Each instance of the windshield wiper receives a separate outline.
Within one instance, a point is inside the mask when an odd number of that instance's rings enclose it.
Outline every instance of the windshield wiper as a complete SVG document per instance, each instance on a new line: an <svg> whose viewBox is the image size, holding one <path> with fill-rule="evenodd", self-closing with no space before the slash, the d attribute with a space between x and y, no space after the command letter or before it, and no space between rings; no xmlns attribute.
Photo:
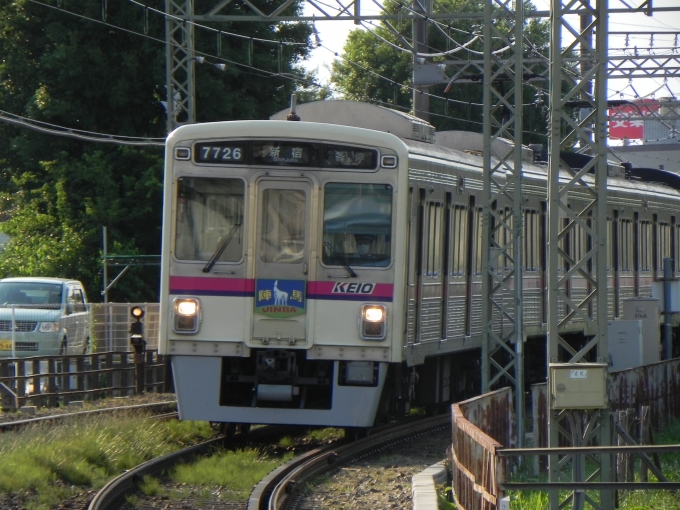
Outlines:
<svg viewBox="0 0 680 510"><path fill-rule="evenodd" d="M336 259L340 262L343 267L347 270L351 277L356 278L357 275L354 271L348 264L342 256L334 249L329 241L325 241L323 244Z"/></svg>
<svg viewBox="0 0 680 510"><path fill-rule="evenodd" d="M234 223L234 225L227 236L219 240L216 249L214 253L202 271L206 273L210 272L227 247L241 223Z"/></svg>

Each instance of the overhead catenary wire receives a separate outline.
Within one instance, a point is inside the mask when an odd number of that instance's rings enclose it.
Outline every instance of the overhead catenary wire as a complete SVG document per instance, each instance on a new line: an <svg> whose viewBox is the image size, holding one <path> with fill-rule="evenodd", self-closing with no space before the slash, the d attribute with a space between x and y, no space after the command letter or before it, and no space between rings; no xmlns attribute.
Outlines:
<svg viewBox="0 0 680 510"><path fill-rule="evenodd" d="M306 79L301 76L292 76L288 73L274 72L248 65L204 52L195 51L196 55L215 59L229 63L236 67L257 71L253 75L279 77L317 88L324 88L333 92L340 92L327 84L320 84L312 80ZM146 38L160 44L167 45L166 41L158 38L85 16L65 10L59 9L63 12L85 20L104 25L117 30ZM325 49L331 52L335 55L372 74L378 78L412 91L415 89L407 84L402 84L348 60L329 48L320 45ZM90 136L80 133L64 134L60 136L69 136L83 140L94 141L108 141L108 143L119 143L114 135L98 135ZM455 100L429 93L422 92L431 98L467 106L482 106L481 104ZM431 116L482 125L482 123L469 119L439 114L432 112ZM411 109L392 104L374 100L373 103L406 111ZM29 0L39 5L54 9L54 7L35 0ZM59 133L68 133L69 128L60 128ZM136 145L144 145L144 142L137 142ZM27 124L22 127L32 127Z"/></svg>
<svg viewBox="0 0 680 510"><path fill-rule="evenodd" d="M108 143L130 146L165 146L165 138L155 138L131 137L99 133L69 128L24 117L0 110L0 121L47 134L72 138L84 141Z"/></svg>
<svg viewBox="0 0 680 510"><path fill-rule="evenodd" d="M277 76L285 79L289 79L307 86L320 88L324 88L333 92L340 92L327 84L320 84L312 80L306 79L298 75L291 75L290 73L274 72L244 64L231 60L212 55L206 52L195 52L198 54L224 61L241 68L256 71L254 74L262 76ZM210 30L216 33L220 38L222 34L251 40L251 45L253 40L272 43L279 45L283 44L308 45L308 43L295 43L284 41L255 38L238 34L233 34L194 23L196 26ZM410 90L414 90L410 85L399 83L393 80L345 59L353 65L358 66L365 72L369 72L379 79L385 80L394 86L404 87ZM459 101L429 93L424 93L432 98L448 102L463 104L468 106L482 106L478 103L472 103L463 101ZM103 24L122 31L146 37L166 45L166 41L120 27L103 22ZM87 20L101 23L100 21L62 9L59 9L64 12ZM468 122L476 122L469 119L465 119L432 113L434 116L453 119ZM127 0L132 4L143 7L146 13L149 8L134 0ZM36 0L29 0L32 2L50 8L54 7ZM532 49L537 55L539 53L532 44ZM337 56L339 56L335 51L326 48ZM165 15L157 10L153 10L154 12ZM530 106L535 103L530 103L523 106ZM388 106L395 107L396 105L387 104ZM252 62L252 55L249 60ZM434 20L427 20L431 22Z"/></svg>

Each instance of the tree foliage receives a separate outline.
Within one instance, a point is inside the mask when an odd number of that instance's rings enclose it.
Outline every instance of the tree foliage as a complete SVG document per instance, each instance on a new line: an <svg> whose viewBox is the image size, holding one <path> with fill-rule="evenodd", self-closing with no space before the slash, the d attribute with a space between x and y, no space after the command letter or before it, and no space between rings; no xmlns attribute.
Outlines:
<svg viewBox="0 0 680 510"><path fill-rule="evenodd" d="M110 255L156 255L160 253L163 150L159 147L133 147L75 140L0 123L0 229L11 238L0 255L0 276L55 276L81 279L95 301L102 286L102 227L107 227ZM145 16L139 5L131 2L94 2L83 0L37 3L26 0L0 1L0 110L54 125L93 132L136 137L165 137L166 119L161 101L165 100L165 28L163 16ZM196 28L196 50L212 62L228 62L226 73L211 66L196 66L197 114L198 122L266 117L286 106L296 83L279 75L303 75L296 63L308 53L307 45L288 46L223 36L219 45L213 32ZM111 289L111 301L140 301L157 299L159 277L157 268L135 268ZM256 38L307 43L310 27L293 24L234 23L218 27L223 31L243 33ZM145 5L163 12L164 0L149 0ZM207 0L196 0L196 12L206 12ZM254 66L271 72L255 71Z"/></svg>
<svg viewBox="0 0 680 510"><path fill-rule="evenodd" d="M398 50L394 47L406 48L401 38L410 42L412 38L412 22L408 19L401 18L397 21L383 22L370 30L355 30L351 32L345 45L343 57L332 64L331 82L339 89L346 99L375 102L406 110L412 110L412 53ZM429 93L435 96L430 98L431 123L439 130L459 129L482 132L482 122L483 83L454 83L447 92L446 85L430 86ZM481 21L468 18L428 24L428 53L450 53L426 59L427 63L434 63L455 60L466 61L483 59L483 41L477 36L483 33ZM537 105L526 106L524 110L525 126L524 143L545 143L545 137L539 135L545 132L545 112L539 101ZM527 52L528 56L547 55L549 36L549 26L546 22L530 17L525 26L526 39L532 42L532 49ZM483 12L484 2L476 0L446 0L437 3L438 7L454 13ZM384 7L389 14L410 13L410 8L398 0L385 0ZM538 89L533 87L524 87L524 104L534 103ZM466 49L453 52L457 44L466 44ZM497 26L502 29L506 21L498 21ZM535 10L528 2L525 7L528 11ZM452 75L454 71L448 67L447 74Z"/></svg>

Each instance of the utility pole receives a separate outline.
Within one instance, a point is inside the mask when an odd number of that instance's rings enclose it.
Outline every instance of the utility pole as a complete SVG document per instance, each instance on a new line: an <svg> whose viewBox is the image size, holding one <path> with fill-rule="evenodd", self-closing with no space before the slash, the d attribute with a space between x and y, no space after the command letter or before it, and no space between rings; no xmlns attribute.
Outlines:
<svg viewBox="0 0 680 510"><path fill-rule="evenodd" d="M424 58L418 56L419 53L429 53L428 42L428 30L429 20L432 9L432 0L413 0L413 10L421 15L413 19L412 26L414 36L413 43L413 55L414 81L417 66L423 63ZM413 90L413 106L414 116L429 122L429 86L415 86Z"/></svg>
<svg viewBox="0 0 680 510"><path fill-rule="evenodd" d="M607 336L607 116L608 5L606 0L582 0L576 5L558 0L551 0L550 108L548 184L548 259L547 263L548 335L549 446L553 448L567 444L576 447L596 442L600 446L609 446L611 441L611 425L606 393L608 349ZM587 478L585 454L549 456L549 480L554 483L567 480L582 482ZM584 382L593 386L602 381L601 401L586 404L577 394L570 400L563 399L565 389ZM591 161L582 168L574 169L561 162L560 154L575 145L592 155ZM597 474L601 482L612 481L611 455L599 455ZM583 323L583 340L578 344L561 333L572 320ZM593 499L583 491L573 491L568 496L574 510L580 510ZM613 491L602 489L594 508L613 509ZM562 509L566 503L556 488L549 491L550 510ZM580 99L579 104L586 105L585 114L576 122L571 114L572 97ZM576 278L588 283L584 292L571 282ZM584 239L581 251L566 239ZM575 41L569 45L562 42L564 33L572 35ZM571 71L576 65L583 73L575 80ZM572 24L569 14L577 14L577 26ZM570 91L565 94L562 90L563 83L569 83ZM578 44L580 51L572 51Z"/></svg>

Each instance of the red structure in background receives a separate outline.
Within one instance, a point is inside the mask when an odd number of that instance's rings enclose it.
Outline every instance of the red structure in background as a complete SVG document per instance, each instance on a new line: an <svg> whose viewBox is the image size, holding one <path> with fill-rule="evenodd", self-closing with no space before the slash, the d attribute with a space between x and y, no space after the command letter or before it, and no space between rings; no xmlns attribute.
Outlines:
<svg viewBox="0 0 680 510"><path fill-rule="evenodd" d="M658 101L649 99L643 99L631 103L608 109L609 121L609 138L614 139L644 139L644 127L645 117L652 117L659 109L659 105Z"/></svg>

